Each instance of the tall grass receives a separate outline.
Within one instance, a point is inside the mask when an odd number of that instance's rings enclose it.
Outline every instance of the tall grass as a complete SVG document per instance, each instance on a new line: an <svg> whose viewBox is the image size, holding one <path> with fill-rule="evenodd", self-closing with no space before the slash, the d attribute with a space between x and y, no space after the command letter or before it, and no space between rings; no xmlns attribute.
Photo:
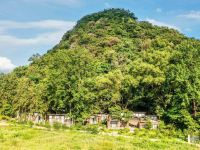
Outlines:
<svg viewBox="0 0 200 150"><path fill-rule="evenodd" d="M86 129L90 132L74 130L60 130L62 129L52 131L41 129L37 129L22 125L14 125L16 126L0 127L0 150L19 150L23 149L28 150L52 150L56 149L63 150L135 150L133 149L140 150L179 150L177 149L184 150L197 150L198 148L194 146L181 141L174 138L170 138L160 137L156 135L156 132L150 131L145 135L143 131L139 131L135 134L131 134L131 136L123 135L124 130L120 132L121 134L117 136L104 135L100 133L96 134L98 129L94 127L89 127Z"/></svg>

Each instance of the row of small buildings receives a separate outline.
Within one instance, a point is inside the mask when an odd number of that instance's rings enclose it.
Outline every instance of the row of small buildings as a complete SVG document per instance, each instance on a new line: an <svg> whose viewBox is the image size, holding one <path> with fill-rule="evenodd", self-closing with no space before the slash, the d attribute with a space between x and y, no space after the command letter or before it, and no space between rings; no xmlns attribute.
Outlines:
<svg viewBox="0 0 200 150"><path fill-rule="evenodd" d="M104 122L107 124L107 128L110 129L117 129L130 128L130 130L134 130L134 128L140 128L138 129L145 128L150 121L151 127L153 129L157 129L159 124L159 121L156 115L147 115L147 113L145 112L134 112L132 116L129 120L125 122L121 120L112 118L110 115L106 114L97 114L93 115L86 119L84 123L87 124L98 124ZM29 114L28 119L28 120L33 122L36 123L41 123L46 121L50 123L48 124L53 124L57 122L70 127L70 126L75 125L75 121L71 118L66 116L68 115L64 114L47 114L44 118L41 114L37 113L32 113L34 114Z"/></svg>

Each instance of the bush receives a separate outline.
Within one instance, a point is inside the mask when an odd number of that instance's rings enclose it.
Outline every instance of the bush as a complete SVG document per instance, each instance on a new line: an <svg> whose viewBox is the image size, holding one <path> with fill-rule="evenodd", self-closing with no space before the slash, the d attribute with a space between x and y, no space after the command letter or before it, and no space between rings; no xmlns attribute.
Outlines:
<svg viewBox="0 0 200 150"><path fill-rule="evenodd" d="M62 124L58 122L54 122L53 124L53 128L57 130L61 129L62 128Z"/></svg>
<svg viewBox="0 0 200 150"><path fill-rule="evenodd" d="M25 120L18 120L17 123L22 125L26 125L27 123L27 121Z"/></svg>
<svg viewBox="0 0 200 150"><path fill-rule="evenodd" d="M52 126L48 123L50 122L44 122L43 124L43 122L35 125L43 127L50 129L51 127Z"/></svg>
<svg viewBox="0 0 200 150"><path fill-rule="evenodd" d="M49 129L51 128L51 124L50 126L49 122L45 122L44 124L44 128L45 127Z"/></svg>
<svg viewBox="0 0 200 150"><path fill-rule="evenodd" d="M16 124L17 123L17 119L13 118L11 118L10 121L12 124Z"/></svg>
<svg viewBox="0 0 200 150"><path fill-rule="evenodd" d="M83 130L84 128L82 124L76 124L72 126L68 129L75 130Z"/></svg>
<svg viewBox="0 0 200 150"><path fill-rule="evenodd" d="M5 138L4 137L3 133L0 133L0 138L1 140Z"/></svg>
<svg viewBox="0 0 200 150"><path fill-rule="evenodd" d="M31 121L27 121L27 125L30 127L33 127L34 123Z"/></svg>
<svg viewBox="0 0 200 150"><path fill-rule="evenodd" d="M63 130L67 129L71 128L67 126L68 125L63 124L62 127Z"/></svg>
<svg viewBox="0 0 200 150"><path fill-rule="evenodd" d="M138 135L139 131L139 129L138 128L134 128L134 133L132 134L137 135Z"/></svg>
<svg viewBox="0 0 200 150"><path fill-rule="evenodd" d="M125 129L121 129L117 132L120 134L126 134L130 132L130 129L128 128L123 128Z"/></svg>
<svg viewBox="0 0 200 150"><path fill-rule="evenodd" d="M4 120L8 121L12 119L11 118L7 116L1 115L0 116L0 120Z"/></svg>
<svg viewBox="0 0 200 150"><path fill-rule="evenodd" d="M107 124L107 120L103 120L102 122L101 120L101 125L106 126Z"/></svg>
<svg viewBox="0 0 200 150"><path fill-rule="evenodd" d="M143 128L139 130L138 135L139 136L144 137L148 135L149 130L148 130L144 128Z"/></svg>
<svg viewBox="0 0 200 150"><path fill-rule="evenodd" d="M152 128L152 124L150 120L148 118L145 128L150 130Z"/></svg>
<svg viewBox="0 0 200 150"><path fill-rule="evenodd" d="M103 124L100 126L99 126L98 130L99 128L99 132L108 132L108 131L107 127Z"/></svg>
<svg viewBox="0 0 200 150"><path fill-rule="evenodd" d="M158 137L159 133L158 134L157 130L150 130L147 135L149 139L150 138L154 138Z"/></svg>
<svg viewBox="0 0 200 150"><path fill-rule="evenodd" d="M86 127L85 125L85 130L88 131L93 134L98 134L99 133L99 129L98 125L87 125Z"/></svg>

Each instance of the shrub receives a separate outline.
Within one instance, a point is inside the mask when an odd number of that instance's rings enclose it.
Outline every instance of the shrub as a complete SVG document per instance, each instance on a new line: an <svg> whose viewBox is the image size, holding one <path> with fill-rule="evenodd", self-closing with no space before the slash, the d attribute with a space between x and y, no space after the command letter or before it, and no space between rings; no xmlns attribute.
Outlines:
<svg viewBox="0 0 200 150"><path fill-rule="evenodd" d="M21 135L21 136L23 139L28 140L32 138L33 136L31 132L23 132Z"/></svg>
<svg viewBox="0 0 200 150"><path fill-rule="evenodd" d="M123 128L125 129L121 129L117 132L120 134L126 134L130 132L130 129L128 128Z"/></svg>
<svg viewBox="0 0 200 150"><path fill-rule="evenodd" d="M76 124L72 126L68 129L75 130L82 130L83 129L83 125L81 124Z"/></svg>
<svg viewBox="0 0 200 150"><path fill-rule="evenodd" d="M17 138L22 136L22 132L21 131L17 131L13 133L12 136L13 138Z"/></svg>
<svg viewBox="0 0 200 150"><path fill-rule="evenodd" d="M45 122L44 124L44 128L45 127L49 129L51 128L51 124L50 126L49 122Z"/></svg>
<svg viewBox="0 0 200 150"><path fill-rule="evenodd" d="M99 128L99 132L107 132L108 130L104 124L100 124L102 125L101 126L99 126L98 130Z"/></svg>
<svg viewBox="0 0 200 150"><path fill-rule="evenodd" d="M148 133L149 130L148 130L144 128L143 128L139 130L138 135L141 136L145 137Z"/></svg>
<svg viewBox="0 0 200 150"><path fill-rule="evenodd" d="M4 137L3 133L0 133L0 139L4 139Z"/></svg>
<svg viewBox="0 0 200 150"><path fill-rule="evenodd" d="M62 128L62 124L58 122L54 122L53 124L53 128L57 130L61 129Z"/></svg>
<svg viewBox="0 0 200 150"><path fill-rule="evenodd" d="M103 120L102 122L101 120L101 125L106 126L107 124L107 120Z"/></svg>
<svg viewBox="0 0 200 150"><path fill-rule="evenodd" d="M136 127L134 130L134 135L138 135L139 131L138 127L137 129Z"/></svg>
<svg viewBox="0 0 200 150"><path fill-rule="evenodd" d="M121 40L117 37L108 37L107 40L106 40L102 43L101 44L102 46L106 46L111 47L118 44L120 41Z"/></svg>
<svg viewBox="0 0 200 150"><path fill-rule="evenodd" d="M66 130L64 129L68 129L71 128L66 125L64 123L62 126L62 129Z"/></svg>
<svg viewBox="0 0 200 150"><path fill-rule="evenodd" d="M150 120L148 118L145 128L147 129L151 129L152 128L152 124Z"/></svg>
<svg viewBox="0 0 200 150"><path fill-rule="evenodd" d="M46 122L43 123L43 122L35 125L43 127L50 129L51 128L51 124L50 126L49 122L46 121Z"/></svg>
<svg viewBox="0 0 200 150"><path fill-rule="evenodd" d="M159 135L158 134L157 130L150 130L147 135L148 135L148 138L155 138Z"/></svg>
<svg viewBox="0 0 200 150"><path fill-rule="evenodd" d="M26 125L27 123L27 121L25 120L18 120L17 123L19 124Z"/></svg>
<svg viewBox="0 0 200 150"><path fill-rule="evenodd" d="M30 127L31 127L35 124L31 121L27 121L27 125Z"/></svg>
<svg viewBox="0 0 200 150"><path fill-rule="evenodd" d="M4 120L9 121L11 118L7 116L1 115L0 116L0 120Z"/></svg>
<svg viewBox="0 0 200 150"><path fill-rule="evenodd" d="M93 134L98 134L99 132L99 130L98 125L87 125L86 127L85 125L85 130L88 131Z"/></svg>
<svg viewBox="0 0 200 150"><path fill-rule="evenodd" d="M10 119L10 121L12 124L16 124L17 122L18 121L14 118Z"/></svg>

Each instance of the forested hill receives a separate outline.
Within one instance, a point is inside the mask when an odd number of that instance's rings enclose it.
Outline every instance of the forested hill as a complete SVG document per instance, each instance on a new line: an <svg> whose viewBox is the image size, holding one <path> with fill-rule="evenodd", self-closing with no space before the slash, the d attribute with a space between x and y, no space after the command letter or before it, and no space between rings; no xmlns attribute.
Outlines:
<svg viewBox="0 0 200 150"><path fill-rule="evenodd" d="M29 59L32 61L30 65L16 68L13 72L0 77L0 113L6 115L14 117L18 113L40 112L43 113L65 113L70 115L78 121L80 121L92 114L100 112L114 114L128 114L122 117L128 117L131 111L146 111L150 114L156 114L167 123L170 123L181 129L198 129L200 122L200 41L193 39L187 37L175 30L156 26L144 21L138 21L134 14L128 11L121 9L109 9L83 17L72 30L67 32L63 37L60 43L43 56L34 55Z"/></svg>

